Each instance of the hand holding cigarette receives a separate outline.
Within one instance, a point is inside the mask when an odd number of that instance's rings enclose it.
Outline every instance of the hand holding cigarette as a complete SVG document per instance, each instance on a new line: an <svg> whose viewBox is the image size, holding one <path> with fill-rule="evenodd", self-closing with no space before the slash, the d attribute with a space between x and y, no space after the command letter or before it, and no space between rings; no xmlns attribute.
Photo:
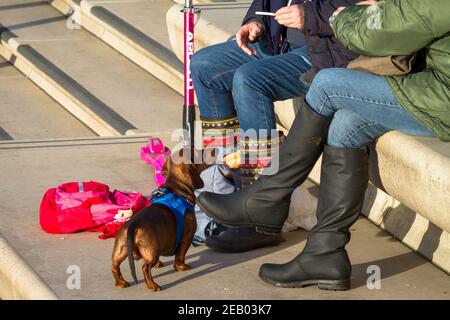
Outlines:
<svg viewBox="0 0 450 320"><path fill-rule="evenodd" d="M285 26L289 28L302 29L304 26L304 11L302 5L291 5L279 9L276 13L275 20L281 25Z"/></svg>
<svg viewBox="0 0 450 320"><path fill-rule="evenodd" d="M268 12L266 12L256 11L255 14L258 15L272 16L276 16L276 13ZM289 0L287 6L288 8L291 5L292 1L293 0Z"/></svg>

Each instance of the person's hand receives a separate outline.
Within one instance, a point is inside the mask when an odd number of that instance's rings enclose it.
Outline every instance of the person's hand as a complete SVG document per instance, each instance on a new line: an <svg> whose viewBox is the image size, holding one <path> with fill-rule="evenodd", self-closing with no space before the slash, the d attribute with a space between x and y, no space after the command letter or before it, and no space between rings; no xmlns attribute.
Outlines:
<svg viewBox="0 0 450 320"><path fill-rule="evenodd" d="M250 55L255 55L256 51L252 49L248 46L250 42L256 41L264 32L264 27L260 22L256 21L252 21L247 24L243 25L236 34L236 39L237 43L242 50L246 53Z"/></svg>
<svg viewBox="0 0 450 320"><path fill-rule="evenodd" d="M343 10L347 8L346 6L342 6L340 7L339 7L334 11L332 15L329 19L329 22L332 27L332 25L333 23L336 18Z"/></svg>
<svg viewBox="0 0 450 320"><path fill-rule="evenodd" d="M378 1L374 0L368 0L366 1L362 1L355 4L358 5L366 5L368 6L373 5L378 3Z"/></svg>
<svg viewBox="0 0 450 320"><path fill-rule="evenodd" d="M292 6L283 7L279 9L276 13L275 20L281 25L285 26L289 28L302 29L304 26L304 10L302 6L298 5L290 5Z"/></svg>

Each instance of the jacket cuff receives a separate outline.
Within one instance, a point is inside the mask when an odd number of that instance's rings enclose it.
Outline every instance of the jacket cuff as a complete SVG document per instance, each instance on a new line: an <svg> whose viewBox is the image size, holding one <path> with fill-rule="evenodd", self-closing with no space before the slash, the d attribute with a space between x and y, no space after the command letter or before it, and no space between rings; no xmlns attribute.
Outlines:
<svg viewBox="0 0 450 320"><path fill-rule="evenodd" d="M241 26L242 26L251 22L254 21L260 22L263 25L265 25L263 18L260 16L254 15L256 14L249 14L251 13L247 14L242 22Z"/></svg>
<svg viewBox="0 0 450 320"><path fill-rule="evenodd" d="M321 11L317 8L317 4L314 2L306 2L303 4L304 12L304 32L310 36L315 36L330 37L334 36L334 32L329 23L329 16L334 12L334 8L331 8L331 11L329 12L323 8Z"/></svg>
<svg viewBox="0 0 450 320"><path fill-rule="evenodd" d="M313 9L311 2L306 2L302 4L302 7L304 11L304 25L303 29L305 33L309 33L313 30L317 29L315 13L314 7Z"/></svg>

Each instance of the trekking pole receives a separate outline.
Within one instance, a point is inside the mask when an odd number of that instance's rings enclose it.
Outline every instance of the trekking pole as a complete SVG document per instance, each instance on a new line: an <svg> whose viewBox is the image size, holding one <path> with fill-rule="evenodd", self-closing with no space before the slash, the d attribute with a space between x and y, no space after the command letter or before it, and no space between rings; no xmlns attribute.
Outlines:
<svg viewBox="0 0 450 320"><path fill-rule="evenodd" d="M194 90L190 67L191 60L194 53L194 38L195 14L201 13L199 9L194 7L193 0L185 0L185 5L182 11L184 14L184 94L183 117L183 123L184 135L183 140L185 146L194 146L194 124L196 116L195 111Z"/></svg>

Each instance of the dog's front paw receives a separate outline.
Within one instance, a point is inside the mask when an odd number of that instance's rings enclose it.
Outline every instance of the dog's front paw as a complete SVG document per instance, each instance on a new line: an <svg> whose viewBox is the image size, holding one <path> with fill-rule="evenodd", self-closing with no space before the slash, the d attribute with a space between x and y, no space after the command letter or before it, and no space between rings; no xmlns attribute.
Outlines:
<svg viewBox="0 0 450 320"><path fill-rule="evenodd" d="M158 263L153 267L156 268L160 268L164 267L164 263L163 262L159 260Z"/></svg>
<svg viewBox="0 0 450 320"><path fill-rule="evenodd" d="M118 282L120 281L116 282L115 287L118 288L126 288L130 286L128 282L124 281L122 281Z"/></svg>
<svg viewBox="0 0 450 320"><path fill-rule="evenodd" d="M187 264L183 263L175 263L174 265L174 269L178 271L186 271L191 269L191 266Z"/></svg>
<svg viewBox="0 0 450 320"><path fill-rule="evenodd" d="M155 284L147 285L147 288L154 291L155 292L156 292L161 290L161 288L158 284L154 283Z"/></svg>

